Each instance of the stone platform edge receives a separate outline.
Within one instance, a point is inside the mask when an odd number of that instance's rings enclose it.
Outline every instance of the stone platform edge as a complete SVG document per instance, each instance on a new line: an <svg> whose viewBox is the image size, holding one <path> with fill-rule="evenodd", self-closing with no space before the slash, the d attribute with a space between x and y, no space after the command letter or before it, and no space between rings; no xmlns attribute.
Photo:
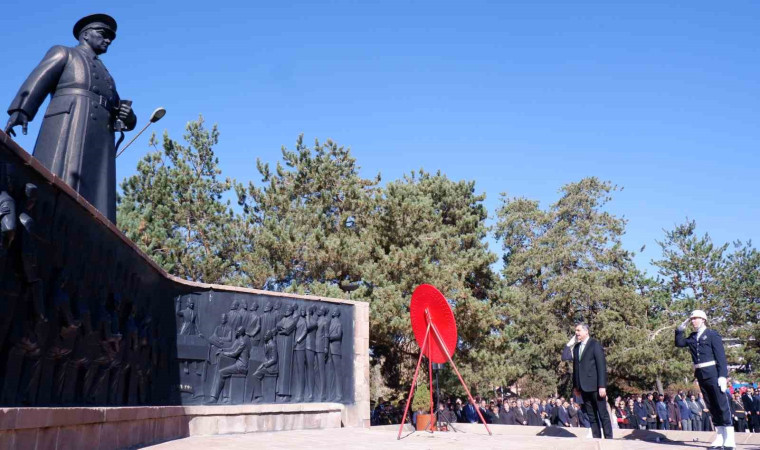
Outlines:
<svg viewBox="0 0 760 450"><path fill-rule="evenodd" d="M96 407L41 408L0 408L0 449L57 449L70 448L117 449L141 446L197 435L206 435L311 429L339 428L345 426L342 419L346 413L347 406L339 403L306 403L302 404L230 405L195 406Z"/></svg>
<svg viewBox="0 0 760 450"><path fill-rule="evenodd" d="M700 442L712 442L716 435L715 431L650 430L613 429L613 440L637 440L651 442L659 442L663 443L668 441L685 442L691 442L696 438ZM489 428L494 436L540 436L578 438L586 438L590 429L578 427L534 426L489 424ZM740 433L735 433L736 444L751 445L760 445L760 433ZM481 424L455 423L454 427L461 432L487 434L485 427ZM399 424L393 425L371 426L372 431L389 431L398 432ZM414 431L411 425L407 423L404 427L403 434L408 434ZM453 430L446 433L453 433Z"/></svg>

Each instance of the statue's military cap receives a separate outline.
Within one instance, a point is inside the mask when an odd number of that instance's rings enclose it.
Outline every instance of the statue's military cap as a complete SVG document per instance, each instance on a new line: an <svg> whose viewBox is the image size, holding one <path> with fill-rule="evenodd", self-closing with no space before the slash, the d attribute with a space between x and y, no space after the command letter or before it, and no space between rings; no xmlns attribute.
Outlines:
<svg viewBox="0 0 760 450"><path fill-rule="evenodd" d="M79 39L80 32L90 29L102 29L107 31L111 34L110 38L113 39L116 37L117 24L114 18L106 14L94 14L82 18L75 23L73 30L74 38Z"/></svg>

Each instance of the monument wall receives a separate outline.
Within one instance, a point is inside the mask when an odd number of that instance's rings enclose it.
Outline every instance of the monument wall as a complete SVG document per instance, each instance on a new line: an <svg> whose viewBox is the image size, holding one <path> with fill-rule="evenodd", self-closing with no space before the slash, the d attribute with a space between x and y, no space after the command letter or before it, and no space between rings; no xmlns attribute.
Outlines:
<svg viewBox="0 0 760 450"><path fill-rule="evenodd" d="M350 426L363 425L368 419L368 304L343 300L295 295L190 282L168 275L133 244L104 216L0 131L0 210L2 226L0 256L0 407L19 407L260 404L336 402L343 404L343 420Z"/></svg>

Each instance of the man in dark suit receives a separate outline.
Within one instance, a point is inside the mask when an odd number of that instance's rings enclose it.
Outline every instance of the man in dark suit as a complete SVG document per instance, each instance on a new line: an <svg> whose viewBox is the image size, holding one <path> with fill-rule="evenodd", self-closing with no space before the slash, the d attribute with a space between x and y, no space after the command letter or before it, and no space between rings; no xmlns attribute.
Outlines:
<svg viewBox="0 0 760 450"><path fill-rule="evenodd" d="M753 398L753 394L754 392L752 387L749 387L742 393L741 398L746 415L747 421L747 427L751 433L754 429L755 421L755 414Z"/></svg>
<svg viewBox="0 0 760 450"><path fill-rule="evenodd" d="M539 403L533 403L532 408L528 410L526 415L527 419L527 425L532 426L543 426L545 425L541 417L541 413L539 411Z"/></svg>
<svg viewBox="0 0 760 450"><path fill-rule="evenodd" d="M517 424L514 411L515 410L511 409L509 404L506 400L503 404L503 408L500 412L500 417L503 424L510 425L515 425Z"/></svg>
<svg viewBox="0 0 760 450"><path fill-rule="evenodd" d="M635 401L633 411L636 416L639 429L643 430L647 429L647 409L644 403L641 395L639 395Z"/></svg>
<svg viewBox="0 0 760 450"><path fill-rule="evenodd" d="M570 427L579 427L578 406L571 397L571 402L567 410L570 421Z"/></svg>
<svg viewBox="0 0 760 450"><path fill-rule="evenodd" d="M660 430L669 430L669 415L667 405L665 402L664 396L660 394L659 400L656 404L656 409L658 421L659 425L658 426Z"/></svg>
<svg viewBox="0 0 760 450"><path fill-rule="evenodd" d="M657 428L657 417L656 404L654 400L653 394L649 393L644 403L647 413L647 429L653 430Z"/></svg>
<svg viewBox="0 0 760 450"><path fill-rule="evenodd" d="M600 421L604 434L604 438L612 439L612 428L606 404L606 385L607 381L606 366L604 351L600 343L589 336L589 327L585 324L578 324L575 328L575 335L564 349L562 356L563 360L573 360L573 386L577 396L579 392L583 401L583 407L591 422L592 434L594 438L601 438Z"/></svg>
<svg viewBox="0 0 760 450"><path fill-rule="evenodd" d="M519 400L513 403L513 408L515 419L516 424L521 425L527 425L526 411L524 409L521 405L521 401Z"/></svg>
<svg viewBox="0 0 760 450"><path fill-rule="evenodd" d="M8 109L10 116L5 132L15 137L14 126L22 126L22 132L26 134L28 123L34 119L41 105L50 94L51 100L45 113L34 149L34 156L50 171L64 181L115 224L116 217L116 182L114 133L116 124L123 125L123 130L132 130L136 124L136 117L128 104L121 101L112 78L99 57L105 53L116 36L117 23L113 18L104 14L94 14L81 19L74 25L73 35L80 43L75 47L53 46L23 84Z"/></svg>
<svg viewBox="0 0 760 450"><path fill-rule="evenodd" d="M477 407L473 398L464 408L464 412L463 416L464 416L466 422L471 423L477 423L480 421L476 409Z"/></svg>
<svg viewBox="0 0 760 450"><path fill-rule="evenodd" d="M751 431L755 433L760 433L760 392L755 389L751 388L747 391L750 393L751 401L751 408L753 419ZM747 410L748 415L750 410Z"/></svg>
<svg viewBox="0 0 760 450"><path fill-rule="evenodd" d="M694 310L688 319L678 326L675 332L675 343L677 347L688 347L692 357L696 377L703 395L706 408L711 416L716 428L716 438L710 446L716 448L735 448L735 440L729 401L726 394L727 388L727 363L722 338L715 330L708 329L706 325L707 319L706 313L701 310ZM689 321L695 330L687 338L683 335Z"/></svg>
<svg viewBox="0 0 760 450"><path fill-rule="evenodd" d="M556 408L557 414L557 420L556 424L559 426L570 427L570 417L568 411L569 403L565 402Z"/></svg>

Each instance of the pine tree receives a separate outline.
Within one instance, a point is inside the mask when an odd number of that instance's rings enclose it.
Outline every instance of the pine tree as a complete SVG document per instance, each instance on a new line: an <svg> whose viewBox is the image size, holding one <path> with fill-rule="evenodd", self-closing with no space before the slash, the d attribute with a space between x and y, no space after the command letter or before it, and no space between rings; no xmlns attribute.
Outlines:
<svg viewBox="0 0 760 450"><path fill-rule="evenodd" d="M509 295L504 295L509 301L508 314L513 342L510 348L509 358L519 378L527 377L544 388L544 394L549 394L560 388L566 392L570 383L568 366L560 363L561 351L577 322L584 322L590 326L592 336L600 340L606 350L611 382L622 381L635 376L640 364L632 361L632 356L639 353L648 339L646 317L648 301L636 292L636 273L631 253L623 249L621 241L626 222L603 209L617 187L592 177L563 186L559 200L546 210L540 208L538 202L522 198L503 198L503 204L497 214L496 235L503 243L505 265L502 273Z"/></svg>
<svg viewBox="0 0 760 450"><path fill-rule="evenodd" d="M235 215L223 197L231 189L232 180L219 178L221 174L213 148L218 142L219 133L216 124L209 130L205 127L203 118L189 122L184 136L187 146L171 139L166 131L163 136L162 147L158 148L155 133L149 142L156 150L147 154L138 164L137 173L121 182L122 193L118 201L117 220L120 229L156 262L170 273L186 279L211 283L222 283L234 276L237 271L235 263L238 241L235 223Z"/></svg>

